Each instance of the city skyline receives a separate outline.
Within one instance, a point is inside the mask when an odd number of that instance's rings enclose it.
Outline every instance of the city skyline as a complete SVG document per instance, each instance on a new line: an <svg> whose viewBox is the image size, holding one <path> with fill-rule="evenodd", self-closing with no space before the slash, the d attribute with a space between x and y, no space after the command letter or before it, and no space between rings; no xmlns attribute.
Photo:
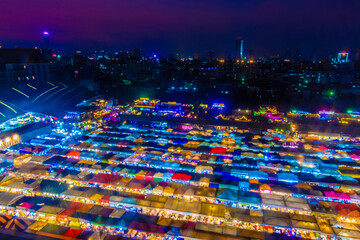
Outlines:
<svg viewBox="0 0 360 240"><path fill-rule="evenodd" d="M179 52L189 56L196 51L203 53L209 49L214 50L219 57L235 56L235 37L244 37L244 55L248 54L253 49L256 55L265 55L284 54L287 49L291 49L293 55L296 48L301 48L304 58L314 55L321 57L335 56L340 51L350 52L350 57L354 59L360 38L359 30L359 24L356 20L359 3L355 1L342 2L332 1L312 1L305 4L301 1L294 1L290 3L282 0L272 1L228 1L220 6L214 1L190 1L172 2L156 1L151 3L139 0L129 3L124 3L116 1L90 1L85 6L83 1L76 1L71 3L56 1L50 4L41 0L31 3L19 0L14 12L14 2L4 1L2 8L5 13L0 15L0 44L4 47L27 47L40 46L43 42L42 35L43 31L49 31L52 47L60 50L79 49L97 49L114 50L119 49L142 48L145 53L156 52L163 56L173 53Z"/></svg>

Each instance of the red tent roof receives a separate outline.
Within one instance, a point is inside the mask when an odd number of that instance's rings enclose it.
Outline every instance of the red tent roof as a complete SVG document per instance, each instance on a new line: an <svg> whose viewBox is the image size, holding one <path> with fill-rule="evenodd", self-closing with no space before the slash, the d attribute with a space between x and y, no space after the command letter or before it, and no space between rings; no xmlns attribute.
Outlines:
<svg viewBox="0 0 360 240"><path fill-rule="evenodd" d="M59 218L66 218L72 216L77 210L78 209L82 206L82 203L74 202L72 202L67 209L66 209L57 216Z"/></svg>
<svg viewBox="0 0 360 240"><path fill-rule="evenodd" d="M146 195L142 194L143 195L138 195L138 197L136 198L141 199L145 199Z"/></svg>
<svg viewBox="0 0 360 240"><path fill-rule="evenodd" d="M81 152L76 151L72 151L68 153L65 155L69 158L79 158L81 154Z"/></svg>
<svg viewBox="0 0 360 240"><path fill-rule="evenodd" d="M110 199L110 195L105 195L104 197L99 200L99 202L106 203L108 203Z"/></svg>
<svg viewBox="0 0 360 240"><path fill-rule="evenodd" d="M345 209L353 211L354 210L358 210L358 207L354 204L338 203L334 203L334 202L332 203L334 207L338 210Z"/></svg>
<svg viewBox="0 0 360 240"><path fill-rule="evenodd" d="M74 238L78 236L82 231L83 230L71 228L65 233L64 232L64 236L74 237Z"/></svg>
<svg viewBox="0 0 360 240"><path fill-rule="evenodd" d="M130 224L129 228L139 230L137 231L150 232L160 234L164 234L164 231L162 227L158 225L142 223L140 222L135 221Z"/></svg>
<svg viewBox="0 0 360 240"><path fill-rule="evenodd" d="M60 173L64 172L66 170L59 168L55 170L55 172Z"/></svg>
<svg viewBox="0 0 360 240"><path fill-rule="evenodd" d="M116 184L122 177L120 176L109 174L100 173L96 175L90 180L89 179L89 183L109 184L112 185Z"/></svg>
<svg viewBox="0 0 360 240"><path fill-rule="evenodd" d="M187 221L183 223L182 227L188 229L195 229L196 223L195 222Z"/></svg>
<svg viewBox="0 0 360 240"><path fill-rule="evenodd" d="M82 203L78 202L72 202L68 208L69 209L77 209L82 206Z"/></svg>
<svg viewBox="0 0 360 240"><path fill-rule="evenodd" d="M226 148L220 147L214 147L213 149L212 147L210 154L217 154L221 155L226 154Z"/></svg>
<svg viewBox="0 0 360 240"><path fill-rule="evenodd" d="M182 180L187 181L191 180L192 176L191 178L191 175L184 174L180 173L175 173L172 177L172 179L177 180Z"/></svg>

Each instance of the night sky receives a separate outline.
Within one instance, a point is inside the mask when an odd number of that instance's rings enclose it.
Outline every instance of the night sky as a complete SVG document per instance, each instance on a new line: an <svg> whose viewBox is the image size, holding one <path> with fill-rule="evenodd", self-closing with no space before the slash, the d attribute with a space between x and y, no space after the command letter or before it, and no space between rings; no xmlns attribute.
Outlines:
<svg viewBox="0 0 360 240"><path fill-rule="evenodd" d="M234 55L236 37L240 36L245 38L245 53L254 48L256 56L263 55L284 54L288 47L293 55L296 47L300 47L304 58L311 55L324 56L335 55L338 51L345 50L350 51L350 58L354 57L356 49L360 47L360 0L354 0L202 0L83 0L1 0L0 7L0 44L4 47L25 47L42 46L42 33L45 29L50 32L51 47L58 49L98 49L117 50L135 48L142 48L145 53L156 52L163 56L178 52L190 55L197 50L203 55L207 49L214 49L217 56L223 56Z"/></svg>

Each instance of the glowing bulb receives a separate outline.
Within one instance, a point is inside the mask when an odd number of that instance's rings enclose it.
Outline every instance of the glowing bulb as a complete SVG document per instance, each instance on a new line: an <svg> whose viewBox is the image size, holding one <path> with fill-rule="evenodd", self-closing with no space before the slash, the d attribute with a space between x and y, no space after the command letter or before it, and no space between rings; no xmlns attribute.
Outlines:
<svg viewBox="0 0 360 240"><path fill-rule="evenodd" d="M13 138L14 140L18 140L19 136L18 135L14 135Z"/></svg>
<svg viewBox="0 0 360 240"><path fill-rule="evenodd" d="M8 137L4 140L7 142L11 142L9 141L11 140L10 137Z"/></svg>

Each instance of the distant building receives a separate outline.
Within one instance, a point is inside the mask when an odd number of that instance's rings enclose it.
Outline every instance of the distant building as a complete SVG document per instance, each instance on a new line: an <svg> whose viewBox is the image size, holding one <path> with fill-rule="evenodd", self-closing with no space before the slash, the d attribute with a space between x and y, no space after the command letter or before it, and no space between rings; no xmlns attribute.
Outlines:
<svg viewBox="0 0 360 240"><path fill-rule="evenodd" d="M243 39L242 37L238 37L236 40L236 44L235 57L237 60L243 59L244 55L243 57Z"/></svg>
<svg viewBox="0 0 360 240"><path fill-rule="evenodd" d="M197 51L195 51L193 55L193 58L196 60L200 59L199 58L199 52Z"/></svg>
<svg viewBox="0 0 360 240"><path fill-rule="evenodd" d="M301 49L300 48L296 48L295 55L295 61L298 62L301 60Z"/></svg>
<svg viewBox="0 0 360 240"><path fill-rule="evenodd" d="M44 48L46 49L50 49L50 43L49 36L49 32L46 31L43 33L44 37Z"/></svg>
<svg viewBox="0 0 360 240"><path fill-rule="evenodd" d="M40 50L36 48L0 48L0 71L5 69L5 65L11 63L41 63L46 62Z"/></svg>
<svg viewBox="0 0 360 240"><path fill-rule="evenodd" d="M64 82L65 78L64 75L66 72L59 68L59 66L55 63L49 62L45 56L44 49L30 48L0 48L0 82L15 82L17 81L42 82L58 80L60 77Z"/></svg>
<svg viewBox="0 0 360 240"><path fill-rule="evenodd" d="M342 53L338 53L337 62L340 63L348 63L349 61L349 53L345 52L340 52Z"/></svg>
<svg viewBox="0 0 360 240"><path fill-rule="evenodd" d="M43 57L48 61L50 61L52 57L52 51L50 47L50 45L49 32L45 31L46 32L43 32L44 39L43 48L41 49Z"/></svg>
<svg viewBox="0 0 360 240"><path fill-rule="evenodd" d="M254 49L250 49L248 57L251 59L255 59L255 50Z"/></svg>
<svg viewBox="0 0 360 240"><path fill-rule="evenodd" d="M358 48L356 54L355 60L358 61L360 61L360 48Z"/></svg>
<svg viewBox="0 0 360 240"><path fill-rule="evenodd" d="M5 76L9 82L22 81L29 81L34 82L32 81L42 82L51 81L52 79L52 72L54 65L55 64L49 63L9 63L11 64L6 64Z"/></svg>
<svg viewBox="0 0 360 240"><path fill-rule="evenodd" d="M53 76L52 72L55 68L55 64L47 62L44 57L42 53L39 49L21 48L0 48L0 81L3 82L26 81L36 81L41 82L45 81L50 81Z"/></svg>
<svg viewBox="0 0 360 240"><path fill-rule="evenodd" d="M141 58L141 49L134 49L133 54L136 60L140 60Z"/></svg>
<svg viewBox="0 0 360 240"><path fill-rule="evenodd" d="M287 60L291 60L291 52L289 48L287 49L286 50L284 55L284 59Z"/></svg>

